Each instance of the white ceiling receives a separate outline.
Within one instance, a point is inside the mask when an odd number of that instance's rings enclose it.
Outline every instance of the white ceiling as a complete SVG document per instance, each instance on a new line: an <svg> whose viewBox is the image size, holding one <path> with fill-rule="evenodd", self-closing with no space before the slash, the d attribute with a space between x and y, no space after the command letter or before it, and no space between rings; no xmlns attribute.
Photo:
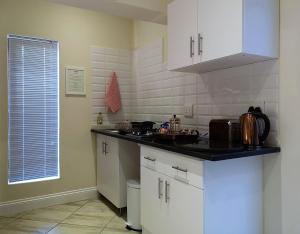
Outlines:
<svg viewBox="0 0 300 234"><path fill-rule="evenodd" d="M47 0L49 1L62 4L83 8L87 9L96 10L102 11L114 15L121 16L133 19L148 21L162 24L166 24L167 19L166 14L166 7L169 0L83 0Z"/></svg>

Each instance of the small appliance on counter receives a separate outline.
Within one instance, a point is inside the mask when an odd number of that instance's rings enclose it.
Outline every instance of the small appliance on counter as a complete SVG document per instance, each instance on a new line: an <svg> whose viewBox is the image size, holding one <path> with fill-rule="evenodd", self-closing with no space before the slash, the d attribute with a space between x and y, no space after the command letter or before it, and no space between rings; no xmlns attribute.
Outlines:
<svg viewBox="0 0 300 234"><path fill-rule="evenodd" d="M240 122L238 119L214 119L210 121L209 126L209 138L210 144L223 145L224 147L227 146L236 145L241 143Z"/></svg>
<svg viewBox="0 0 300 234"><path fill-rule="evenodd" d="M116 128L120 134L132 136L139 138L150 137L152 137L154 131L156 130L152 128L155 124L155 122L148 121L136 122L123 121L123 122L118 123L116 126Z"/></svg>
<svg viewBox="0 0 300 234"><path fill-rule="evenodd" d="M243 144L251 148L252 147L256 147L263 146L264 142L268 136L270 131L270 121L267 115L263 114L261 108L259 107L253 108L255 107L250 107L247 113L243 114L240 118L241 126L241 130L242 140Z"/></svg>

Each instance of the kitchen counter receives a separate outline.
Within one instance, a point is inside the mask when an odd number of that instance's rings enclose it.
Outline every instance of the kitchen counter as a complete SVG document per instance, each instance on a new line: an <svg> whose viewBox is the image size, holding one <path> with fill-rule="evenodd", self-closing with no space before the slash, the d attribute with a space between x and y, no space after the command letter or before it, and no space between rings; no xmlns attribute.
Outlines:
<svg viewBox="0 0 300 234"><path fill-rule="evenodd" d="M116 131L95 128L91 128L91 132L129 141L165 150L178 153L200 159L202 160L217 161L232 159L269 154L276 153L280 152L280 147L270 146L266 146L258 148L250 149L244 147L240 145L232 148L227 148L216 146L211 146L207 141L203 140L198 143L192 144L182 144L158 142L155 141L151 138L140 138L135 136L125 135L120 134Z"/></svg>

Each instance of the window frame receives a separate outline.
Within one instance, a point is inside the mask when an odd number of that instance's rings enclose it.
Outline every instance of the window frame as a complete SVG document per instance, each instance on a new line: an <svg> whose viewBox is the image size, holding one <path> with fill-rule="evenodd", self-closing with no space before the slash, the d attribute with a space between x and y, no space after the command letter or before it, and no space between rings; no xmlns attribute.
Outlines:
<svg viewBox="0 0 300 234"><path fill-rule="evenodd" d="M6 58L7 64L7 105L8 103L7 110L7 138L8 136L7 145L7 184L11 186L12 185L27 184L41 182L57 180L61 179L61 165L60 161L61 153L60 148L61 141L60 118L60 61L60 45L59 41L36 37L27 36L14 34L7 34L7 60ZM26 180L15 182L10 182L10 178L9 173L10 173L9 162L9 141L10 143L9 136L10 129L9 108L9 98L10 92L9 94L10 76L10 64L9 59L10 61L9 39L11 38L21 39L23 40L38 41L56 43L57 47L57 56L56 60L57 64L57 176L46 177L37 179Z"/></svg>

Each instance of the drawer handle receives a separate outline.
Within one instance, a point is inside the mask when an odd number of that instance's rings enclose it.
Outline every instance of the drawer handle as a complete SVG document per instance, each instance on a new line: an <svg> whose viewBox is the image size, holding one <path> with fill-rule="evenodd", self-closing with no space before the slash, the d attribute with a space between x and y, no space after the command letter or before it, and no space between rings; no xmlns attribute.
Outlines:
<svg viewBox="0 0 300 234"><path fill-rule="evenodd" d="M187 169L183 169L178 166L172 166L173 169L186 173L189 171Z"/></svg>
<svg viewBox="0 0 300 234"><path fill-rule="evenodd" d="M148 157L144 157L144 159L154 162L156 161L156 159Z"/></svg>

